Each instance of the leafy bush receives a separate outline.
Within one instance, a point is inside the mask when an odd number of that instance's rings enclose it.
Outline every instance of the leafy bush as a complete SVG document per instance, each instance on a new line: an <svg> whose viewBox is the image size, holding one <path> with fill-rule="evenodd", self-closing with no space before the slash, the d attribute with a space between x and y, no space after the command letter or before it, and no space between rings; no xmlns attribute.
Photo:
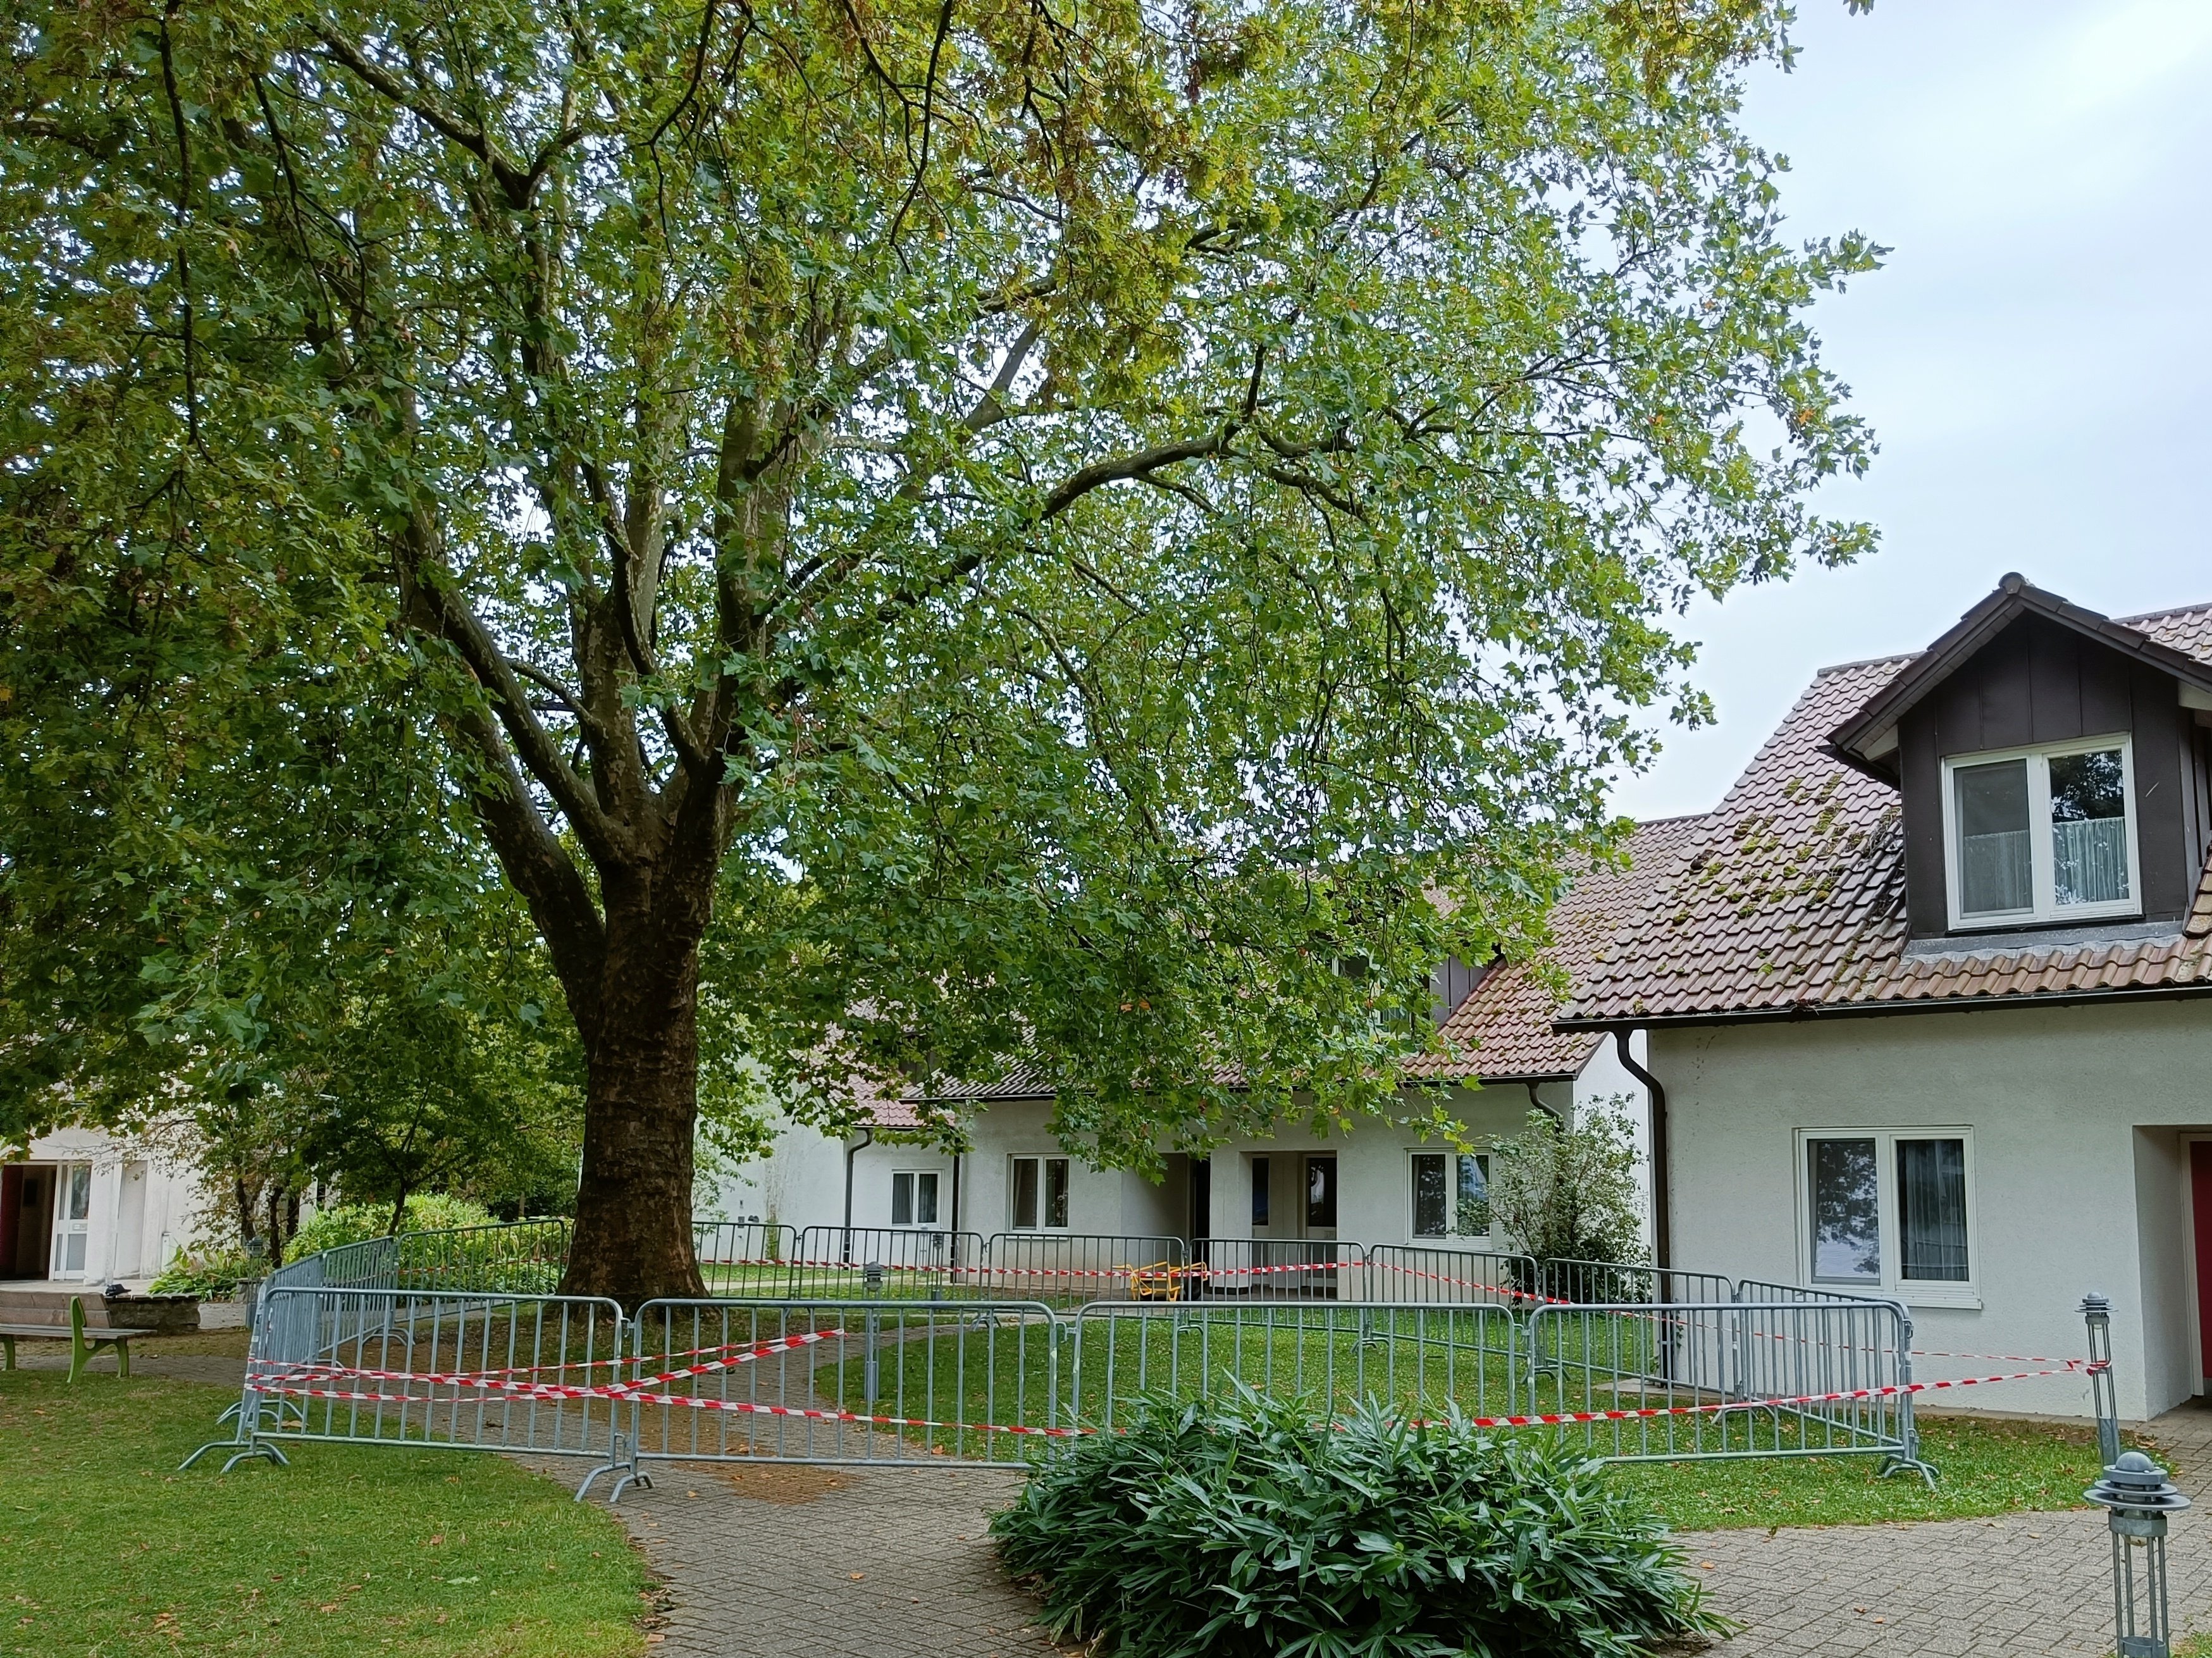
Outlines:
<svg viewBox="0 0 2212 1658"><path fill-rule="evenodd" d="M1481 1435L1457 1417L1431 1424L1398 1420L1371 1403L1332 1424L1314 1421L1306 1405L1241 1392L1206 1407L1146 1400L1127 1430L1073 1440L1038 1469L1015 1504L991 1521L1001 1557L1013 1572L1042 1579L1047 1625L1056 1637L1096 1638L1120 1658L1629 1658L1686 1637L1727 1631L1727 1623L1705 1610L1658 1517L1641 1501L1605 1484L1601 1467L1537 1434Z"/></svg>
<svg viewBox="0 0 2212 1658"><path fill-rule="evenodd" d="M1494 1146L1488 1190L1494 1224L1529 1256L1585 1261L1635 1263L1644 1259L1642 1228L1644 1199L1635 1173L1640 1162L1631 1123L1620 1102L1595 1102L1579 1108L1574 1127L1562 1128L1547 1112L1532 1111L1521 1134ZM1634 1298L1635 1275L1580 1272L1573 1283L1541 1286L1569 1299L1595 1301Z"/></svg>
<svg viewBox="0 0 2212 1658"><path fill-rule="evenodd" d="M150 1292L161 1294L194 1294L204 1299L227 1299L235 1297L241 1281L261 1275L265 1266L240 1252L217 1249L194 1254L180 1252L150 1284Z"/></svg>
<svg viewBox="0 0 2212 1658"><path fill-rule="evenodd" d="M396 1267L399 1288L547 1295L557 1291L565 1264L570 1226L562 1219L542 1219L457 1230L404 1234L399 1237Z"/></svg>
<svg viewBox="0 0 2212 1658"><path fill-rule="evenodd" d="M386 1204L346 1204L319 1211L301 1225L287 1248L288 1259L295 1260L346 1244L386 1236L392 1222L392 1206ZM407 1199L398 1231L409 1233L490 1224L494 1218L481 1206L468 1200L436 1193L421 1193Z"/></svg>

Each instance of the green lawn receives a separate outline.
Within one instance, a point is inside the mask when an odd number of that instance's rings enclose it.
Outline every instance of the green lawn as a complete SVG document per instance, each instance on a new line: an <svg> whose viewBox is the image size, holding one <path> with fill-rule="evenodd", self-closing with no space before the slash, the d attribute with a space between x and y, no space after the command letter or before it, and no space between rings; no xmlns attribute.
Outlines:
<svg viewBox="0 0 2212 1658"><path fill-rule="evenodd" d="M1880 1455L1864 1455L1617 1463L1611 1477L1648 1495L1670 1522L1682 1530L1945 1519L2077 1507L2098 1469L2093 1431L2089 1428L1942 1416L1922 1420L1923 1454L1942 1476L1932 1491L1916 1474L1879 1477ZM1190 1397L1231 1377L1331 1399L1340 1406L1369 1392L1414 1410L1439 1412L1449 1399L1471 1413L1517 1411L1502 1356L1437 1337L1474 1335L1474 1327L1398 1313L1399 1329L1363 1344L1352 1330L1323 1328L1264 1344L1218 1326L1208 1336L1166 1319L1118 1326L1110 1351L1116 1420L1142 1389ZM941 1420L1042 1422L1054 1351L1040 1330L1004 1325L925 1347L886 1345L879 1351L878 1403L863 1406L860 1359L820 1370L816 1384L825 1394L840 1388L846 1408ZM1104 1422L1108 1354L1102 1326L1088 1330L1080 1385L1072 1382L1072 1354L1064 1345L1058 1357L1058 1399L1077 1403L1086 1426ZM1793 1446L1800 1442L1794 1419L1766 1412L1693 1419L1710 1443L1724 1432L1730 1445ZM912 1443L974 1456L986 1442L1000 1460L1048 1454L1045 1440L990 1441L969 1430L909 1431ZM1560 1430L1596 1454L1667 1446L1665 1421L1648 1428L1638 1424ZM1558 1380L1541 1383L1539 1404L1557 1409ZM1588 1377L1577 1377L1568 1390L1576 1404L1589 1397Z"/></svg>
<svg viewBox="0 0 2212 1658"><path fill-rule="evenodd" d="M618 1521L570 1499L569 1491L493 1456L310 1445L295 1448L289 1470L252 1462L225 1477L213 1458L181 1474L176 1466L194 1446L215 1436L214 1416L235 1393L211 1387L98 1373L71 1388L52 1371L0 1373L0 1655L107 1658L132 1654L361 1655L387 1651L432 1658L614 1658L643 1652L647 1576Z"/></svg>
<svg viewBox="0 0 2212 1658"><path fill-rule="evenodd" d="M1696 1406L1718 1396L1689 1388L1644 1387L1655 1368L1645 1320L1609 1320L1587 1340L1578 1338L1566 1363L1539 1373L1532 1404L1523 1360L1513 1354L1514 1331L1495 1309L1405 1307L1369 1313L1316 1303L1212 1307L1080 1321L1080 1343L1054 1341L1042 1325L1011 1320L981 1327L957 1314L883 1313L875 1412L967 1424L989 1422L1112 1428L1144 1394L1194 1400L1243 1382L1265 1393L1305 1394L1320 1408L1340 1410L1371 1396L1413 1415L1440 1416L1454 1406L1472 1418L1620 1408ZM1674 1450L1851 1445L1853 1433L1780 1410L1671 1415L1561 1430L1596 1455L1646 1455ZM861 1411L867 1398L860 1357L817 1372L817 1388L848 1410ZM973 1454L976 1436L964 1427L913 1431L912 1437L949 1454ZM934 1338L926 1344L896 1339L932 1319ZM1838 1415L1872 1415L1872 1406L1841 1406Z"/></svg>
<svg viewBox="0 0 2212 1658"><path fill-rule="evenodd" d="M2100 1473L2093 1429L1958 1417L1922 1420L1923 1456L1941 1471L1936 1490L1908 1473L1877 1479L1878 1461L1866 1458L1814 1458L1615 1466L1611 1477L1650 1497L1672 1526L1685 1530L1950 1519L2082 1507L2081 1492Z"/></svg>

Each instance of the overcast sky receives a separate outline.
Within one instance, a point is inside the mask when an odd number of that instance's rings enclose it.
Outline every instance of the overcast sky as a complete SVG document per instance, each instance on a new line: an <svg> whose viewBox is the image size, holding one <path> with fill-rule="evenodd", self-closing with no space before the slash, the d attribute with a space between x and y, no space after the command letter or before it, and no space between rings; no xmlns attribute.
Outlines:
<svg viewBox="0 0 2212 1658"><path fill-rule="evenodd" d="M1782 197L1800 239L1858 228L1893 250L1884 268L1817 309L1826 362L1850 384L1882 448L1867 478L1825 491L1823 508L1875 523L1881 549L1856 567L1738 593L1687 618L1704 650L1695 677L1717 702L1718 726L1670 736L1656 768L1615 792L1620 810L1647 817L1711 808L1819 665L1924 646L2010 569L2092 609L2117 615L2212 598L2207 434L2212 340L2212 0L1879 0L1871 15L1849 16L1841 0L1799 0L1801 56L1795 73L1763 72L1753 83L1745 122L1753 138L1791 159Z"/></svg>

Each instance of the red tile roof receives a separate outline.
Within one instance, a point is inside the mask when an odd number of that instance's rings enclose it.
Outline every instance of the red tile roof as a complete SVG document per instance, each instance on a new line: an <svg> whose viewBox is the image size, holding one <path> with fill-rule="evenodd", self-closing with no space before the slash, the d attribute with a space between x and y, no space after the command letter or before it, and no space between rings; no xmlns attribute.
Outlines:
<svg viewBox="0 0 2212 1658"><path fill-rule="evenodd" d="M1577 1074L1601 1038L1593 1032L1558 1029L1553 1020L1563 999L1561 990L1579 985L1630 910L1636 895L1670 880L1701 836L1705 817L1685 816L1638 825L1626 847L1628 865L1595 865L1576 878L1551 914L1553 943L1534 958L1501 964L1484 977L1445 1022L1440 1032L1454 1054L1424 1056L1407 1064L1407 1074L1431 1079L1473 1075L1492 1081L1569 1078Z"/></svg>
<svg viewBox="0 0 2212 1658"><path fill-rule="evenodd" d="M1753 1017L1863 1006L1905 1005L2212 985L2212 868L2208 868L2178 936L2075 944L1988 943L1908 951L1899 797L1893 788L1843 764L1826 751L1825 738L1915 659L1905 655L1823 670L1729 791L1673 881L1652 887L1594 958L1563 1018L1582 1026L1689 1017ZM2156 641L2212 664L2212 604L2121 620Z"/></svg>

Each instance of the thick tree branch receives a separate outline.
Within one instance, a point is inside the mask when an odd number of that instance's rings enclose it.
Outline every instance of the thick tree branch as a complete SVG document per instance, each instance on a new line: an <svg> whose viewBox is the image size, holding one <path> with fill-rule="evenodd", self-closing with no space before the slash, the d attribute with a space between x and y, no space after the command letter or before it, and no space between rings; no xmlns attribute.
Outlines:
<svg viewBox="0 0 2212 1658"><path fill-rule="evenodd" d="M594 860L604 864L624 860L634 852L623 831L608 817L591 788L574 772L531 708L523 678L457 592L457 584L438 552L436 532L418 509L403 532L399 563L407 601L429 630L452 645L489 695L521 763L547 788Z"/></svg>
<svg viewBox="0 0 2212 1658"><path fill-rule="evenodd" d="M384 97L410 112L448 141L477 156L489 167L510 206L519 212L527 208L545 167L565 144L559 141L541 155L533 168L523 168L501 154L492 137L424 94L410 88L399 78L337 33L317 24L310 26L331 59L346 68Z"/></svg>
<svg viewBox="0 0 2212 1658"><path fill-rule="evenodd" d="M1152 472L1190 460L1229 453L1236 428L1232 424L1207 437L1159 446L1082 467L1048 494L1038 513L1038 521L1049 521L1091 492L1114 483L1148 479Z"/></svg>
<svg viewBox="0 0 2212 1658"><path fill-rule="evenodd" d="M973 435L1006 419L1006 399L1038 341L1041 331L1038 323L1031 319L1006 352L1000 370L991 385L962 422L964 431Z"/></svg>

